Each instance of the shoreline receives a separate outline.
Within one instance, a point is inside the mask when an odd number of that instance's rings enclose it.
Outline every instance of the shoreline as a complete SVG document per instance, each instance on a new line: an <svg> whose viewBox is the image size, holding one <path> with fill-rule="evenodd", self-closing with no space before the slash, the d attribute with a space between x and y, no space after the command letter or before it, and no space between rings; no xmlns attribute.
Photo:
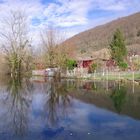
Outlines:
<svg viewBox="0 0 140 140"><path fill-rule="evenodd" d="M105 80L110 81L116 81L129 82L133 82L139 85L140 85L140 72L132 72L134 73L130 72L132 73L126 72L121 72L123 73L119 72L121 73L108 73L103 75L102 73L87 74L78 76L76 75L62 75L59 77L55 77L53 78L60 79L58 78L63 79L72 79L87 80L100 81L104 80L107 81ZM46 77L50 77L52 76L40 75L32 75L32 77L43 77L48 78Z"/></svg>

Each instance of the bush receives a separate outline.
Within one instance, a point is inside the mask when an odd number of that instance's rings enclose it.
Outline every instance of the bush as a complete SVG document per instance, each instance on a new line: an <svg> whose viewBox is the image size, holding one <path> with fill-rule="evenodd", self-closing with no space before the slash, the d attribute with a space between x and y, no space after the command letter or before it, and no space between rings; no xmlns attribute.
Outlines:
<svg viewBox="0 0 140 140"><path fill-rule="evenodd" d="M128 68L128 64L125 62L121 62L120 61L119 66L122 70L126 70Z"/></svg>
<svg viewBox="0 0 140 140"><path fill-rule="evenodd" d="M74 67L78 66L77 65L76 61L71 59L67 59L66 64L66 65L69 70L73 70L74 68Z"/></svg>

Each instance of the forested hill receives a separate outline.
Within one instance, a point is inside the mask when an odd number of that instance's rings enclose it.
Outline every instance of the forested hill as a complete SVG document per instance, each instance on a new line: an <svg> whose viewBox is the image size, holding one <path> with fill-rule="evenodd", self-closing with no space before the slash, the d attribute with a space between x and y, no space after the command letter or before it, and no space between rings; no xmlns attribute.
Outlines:
<svg viewBox="0 0 140 140"><path fill-rule="evenodd" d="M139 51L140 53L140 12L139 12L132 15L125 17L120 18L110 22L103 25L101 25L83 32L76 35L72 37L64 42L65 46L69 52L70 52L74 54L83 54L83 53L87 54L94 51L100 50L109 46L110 41L112 38L114 32L118 27L123 32L125 39L126 44L129 49L130 50L134 49L137 53Z"/></svg>

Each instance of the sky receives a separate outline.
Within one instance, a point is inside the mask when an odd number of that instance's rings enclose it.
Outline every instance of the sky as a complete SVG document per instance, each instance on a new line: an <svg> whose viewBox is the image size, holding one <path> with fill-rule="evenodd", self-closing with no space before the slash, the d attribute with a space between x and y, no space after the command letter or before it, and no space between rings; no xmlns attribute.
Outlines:
<svg viewBox="0 0 140 140"><path fill-rule="evenodd" d="M39 32L45 28L51 26L65 32L66 39L78 33L83 31L105 23L115 19L135 13L140 11L140 0L0 0L0 19L1 19L6 16L7 16L9 11L19 9L25 10L29 20L30 34L35 41L37 42L40 33Z"/></svg>

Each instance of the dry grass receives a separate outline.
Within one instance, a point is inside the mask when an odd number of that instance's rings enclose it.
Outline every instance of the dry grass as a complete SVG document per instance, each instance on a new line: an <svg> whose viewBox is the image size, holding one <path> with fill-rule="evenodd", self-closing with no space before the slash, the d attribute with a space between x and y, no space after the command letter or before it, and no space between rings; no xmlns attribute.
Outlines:
<svg viewBox="0 0 140 140"><path fill-rule="evenodd" d="M138 32L140 32L140 12L137 13L126 17L125 17L115 20L104 25L98 26L74 36L71 38L65 41L64 43L67 48L68 52L70 52L70 55L74 55L72 56L82 53L88 53L99 50L105 48L107 48L114 32L117 28L119 28L121 29L123 33L125 38L126 44L130 50L132 47L135 49L140 52L140 35L138 35ZM137 47L133 47L134 46L138 46ZM72 51L69 51L70 50Z"/></svg>

